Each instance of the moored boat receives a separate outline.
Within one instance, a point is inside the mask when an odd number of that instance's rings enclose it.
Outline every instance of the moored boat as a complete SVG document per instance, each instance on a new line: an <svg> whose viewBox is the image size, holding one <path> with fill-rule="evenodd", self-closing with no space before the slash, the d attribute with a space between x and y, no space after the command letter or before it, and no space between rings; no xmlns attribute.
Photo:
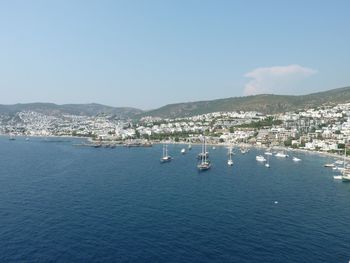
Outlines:
<svg viewBox="0 0 350 263"><path fill-rule="evenodd" d="M161 163L169 162L173 159L172 158L169 154L168 156L168 152L167 145L163 145L163 155L160 160Z"/></svg>
<svg viewBox="0 0 350 263"><path fill-rule="evenodd" d="M203 137L202 152L199 154L201 162L197 165L197 169L200 171L205 171L210 169L211 167L211 163L209 159L208 158L209 155L207 151L206 150L206 144L205 137Z"/></svg>
<svg viewBox="0 0 350 263"><path fill-rule="evenodd" d="M283 158L287 158L288 156L288 154L286 154L283 152L279 152L275 154L275 157Z"/></svg>
<svg viewBox="0 0 350 263"><path fill-rule="evenodd" d="M267 161L266 160L264 156L260 155L256 156L256 161L263 162Z"/></svg>

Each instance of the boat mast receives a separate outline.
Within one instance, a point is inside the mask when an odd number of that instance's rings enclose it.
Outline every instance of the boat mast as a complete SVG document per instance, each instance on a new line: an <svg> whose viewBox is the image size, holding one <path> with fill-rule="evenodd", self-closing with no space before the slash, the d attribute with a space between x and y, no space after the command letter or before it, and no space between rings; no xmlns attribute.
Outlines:
<svg viewBox="0 0 350 263"><path fill-rule="evenodd" d="M205 159L207 159L206 152L207 154L206 145L206 140L204 136L204 162L205 164L207 160Z"/></svg>
<svg viewBox="0 0 350 263"><path fill-rule="evenodd" d="M345 173L346 164L345 166L346 156L346 144L345 142L344 149L344 162L343 160L344 164L343 163L344 166L344 171Z"/></svg>

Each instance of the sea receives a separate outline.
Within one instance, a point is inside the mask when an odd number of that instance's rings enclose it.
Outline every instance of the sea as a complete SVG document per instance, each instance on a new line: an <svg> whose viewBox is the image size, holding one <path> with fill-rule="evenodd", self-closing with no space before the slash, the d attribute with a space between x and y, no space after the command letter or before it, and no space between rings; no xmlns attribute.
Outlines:
<svg viewBox="0 0 350 263"><path fill-rule="evenodd" d="M192 150L183 155L179 152L187 145L168 145L168 151L173 157L172 162L160 164L162 145L142 148L106 148L76 147L82 139L60 138L29 138L19 137L11 141L4 135L0 140L0 262L241 262L345 262L350 262L350 184L332 178L338 172L322 167L326 163L335 161L329 157L314 154L291 152L289 158L281 159L271 156L269 169L255 160L256 155L263 154L263 150L253 149L243 156L237 148L233 157L234 165L230 168L227 164L227 149L223 147L209 148L212 167L207 171L198 173L196 157L202 147L193 145ZM302 162L293 162L291 156L297 156Z"/></svg>

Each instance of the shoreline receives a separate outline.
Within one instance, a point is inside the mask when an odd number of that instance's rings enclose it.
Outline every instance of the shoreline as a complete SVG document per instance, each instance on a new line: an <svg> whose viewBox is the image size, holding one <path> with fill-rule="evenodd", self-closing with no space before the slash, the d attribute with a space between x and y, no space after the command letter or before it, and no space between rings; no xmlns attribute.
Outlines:
<svg viewBox="0 0 350 263"><path fill-rule="evenodd" d="M350 156L346 157L335 153L322 152L303 149L297 148L292 148L281 146L276 146L268 147L264 145L253 145L245 143L232 144L228 143L209 143L206 145L213 147L229 147L231 146L235 148L239 148L244 147L252 149L252 148L259 149L272 149L280 151L295 152L311 154L326 157L330 157L339 160L339 159L344 160L350 161ZM82 139L92 143L96 143L100 141L95 141L90 137L75 136L65 135L47 135L49 136L33 135L28 136L24 135L17 135L14 137L33 138L63 138L78 139ZM163 144L182 145L201 145L200 142L191 143L185 142L168 142L152 141L148 141L153 145ZM102 143L107 144L113 144L116 146L124 146L124 143L120 144L116 143L116 141L102 141ZM0 134L0 137L4 137L9 136L8 134Z"/></svg>
<svg viewBox="0 0 350 263"><path fill-rule="evenodd" d="M207 145L213 147L211 146L220 147L229 147L231 146L235 148L239 148L244 147L251 149L258 149L260 150L265 149L269 149L269 148L273 150L291 152L296 152L317 155L325 157L330 157L338 160L340 159L344 161L344 156L334 153L315 151L297 148L292 148L281 146L277 146L269 147L262 145L261 146L242 143L237 144L221 143L208 143ZM175 142L166 142L166 144L180 145L189 145L187 144L196 145L201 145L201 143L197 143ZM150 142L153 144L165 144L164 142ZM350 161L350 156L346 156L345 160Z"/></svg>

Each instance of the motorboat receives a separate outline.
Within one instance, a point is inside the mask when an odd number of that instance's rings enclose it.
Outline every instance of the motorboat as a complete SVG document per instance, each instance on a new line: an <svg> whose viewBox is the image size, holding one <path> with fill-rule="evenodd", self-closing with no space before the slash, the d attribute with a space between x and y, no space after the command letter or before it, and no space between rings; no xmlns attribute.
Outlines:
<svg viewBox="0 0 350 263"><path fill-rule="evenodd" d="M256 161L263 162L267 161L266 160L264 156L260 155L256 156Z"/></svg>
<svg viewBox="0 0 350 263"><path fill-rule="evenodd" d="M288 157L288 155L283 152L279 152L275 154L275 157L284 158Z"/></svg>

